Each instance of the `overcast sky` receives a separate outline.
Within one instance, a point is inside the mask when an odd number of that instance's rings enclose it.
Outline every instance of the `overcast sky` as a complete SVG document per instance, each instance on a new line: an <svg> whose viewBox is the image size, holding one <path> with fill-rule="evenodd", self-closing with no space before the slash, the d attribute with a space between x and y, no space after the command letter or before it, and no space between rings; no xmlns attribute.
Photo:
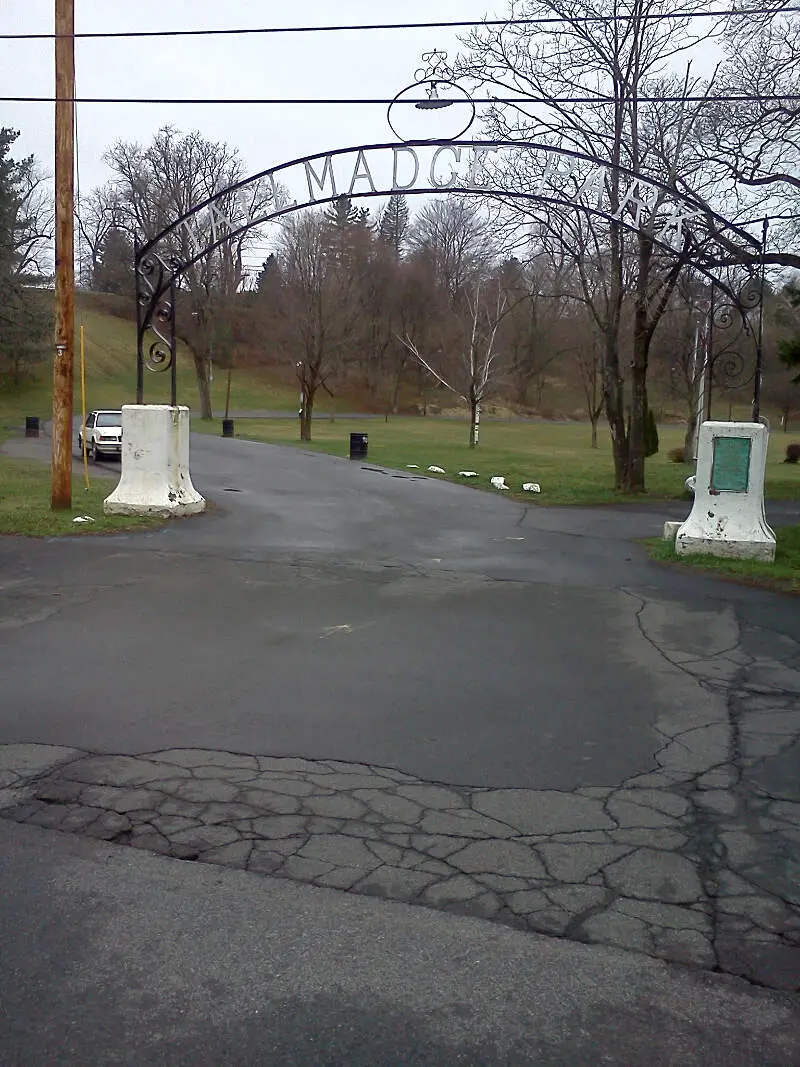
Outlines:
<svg viewBox="0 0 800 1067"><path fill-rule="evenodd" d="M434 30L200 38L93 40L76 42L77 96L146 97L391 97L411 82L422 52L436 47L454 54L458 46L453 30ZM159 127L169 123L182 130L199 129L206 137L238 146L249 173L299 156L345 146L392 140L383 106L210 106L85 104L78 107L79 180L84 191L109 177L102 161L103 150L117 138L148 142ZM380 0L226 0L225 4L210 0L75 0L77 32L317 25L467 19L508 12L505 0ZM54 94L53 41L0 41L0 96ZM21 130L14 155L34 153L51 173L53 166L53 103L1 103L0 124ZM54 0L0 0L0 33L53 32Z"/></svg>

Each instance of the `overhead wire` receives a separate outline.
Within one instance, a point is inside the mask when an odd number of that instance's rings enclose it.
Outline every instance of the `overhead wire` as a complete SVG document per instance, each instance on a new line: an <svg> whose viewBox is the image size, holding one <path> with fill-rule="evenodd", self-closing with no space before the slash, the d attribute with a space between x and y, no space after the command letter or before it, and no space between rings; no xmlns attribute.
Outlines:
<svg viewBox="0 0 800 1067"><path fill-rule="evenodd" d="M259 35L392 31L428 29L463 29L477 27L531 26L561 24L607 24L629 20L630 14L611 15L549 16L530 18L451 20L409 22L298 26L278 26L166 30L88 31L74 34L75 39L151 38ZM636 18L641 22L703 18L751 17L761 15L792 13L800 11L800 5L770 6L757 8L717 9L706 11L680 11L637 14ZM57 36L52 33L0 34L0 40L53 40Z"/></svg>
<svg viewBox="0 0 800 1067"><path fill-rule="evenodd" d="M429 97L377 98L202 98L84 97L60 98L53 96L0 96L0 102L53 103L64 99L83 104L143 104L166 105L263 105L267 106L328 105L379 105L428 103ZM669 95L637 96L637 103L673 103L756 102L773 101L800 102L800 93L787 94L761 94ZM569 97L532 97L528 96L508 97L470 98L469 102L478 106L491 106L497 104L603 104L616 102L612 96L593 95ZM454 105L462 102L454 99Z"/></svg>

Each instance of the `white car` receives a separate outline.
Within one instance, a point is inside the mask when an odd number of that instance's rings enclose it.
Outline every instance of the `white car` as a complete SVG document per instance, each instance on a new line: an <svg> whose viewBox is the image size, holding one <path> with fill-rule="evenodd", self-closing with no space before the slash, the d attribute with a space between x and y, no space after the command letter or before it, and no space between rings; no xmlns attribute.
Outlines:
<svg viewBox="0 0 800 1067"><path fill-rule="evenodd" d="M85 434L87 452L92 461L97 461L102 455L121 455L122 445L122 410L109 410L94 410L89 413L84 426L78 431L78 449L82 454Z"/></svg>

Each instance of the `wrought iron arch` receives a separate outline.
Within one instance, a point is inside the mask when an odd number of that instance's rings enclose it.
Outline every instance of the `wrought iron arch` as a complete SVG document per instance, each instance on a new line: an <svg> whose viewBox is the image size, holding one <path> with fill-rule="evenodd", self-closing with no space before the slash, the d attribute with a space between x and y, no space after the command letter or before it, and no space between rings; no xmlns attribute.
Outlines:
<svg viewBox="0 0 800 1067"><path fill-rule="evenodd" d="M658 179L589 154L536 142L485 140L422 140L354 146L301 157L263 170L217 192L179 217L135 251L137 318L137 403L143 403L145 369L171 371L172 404L176 404L175 323L175 291L182 274L221 246L262 225L299 210L335 202L343 193L337 189L333 161L355 155L356 161L347 196L355 200L403 195L455 194L534 202L547 206L572 209L616 223L633 233L642 230L638 207L646 205L645 193L651 191L676 207L659 233L650 234L653 243L690 263L738 308L738 294L714 272L720 261L750 264L763 258L764 243L697 200ZM575 196L559 195L559 188L531 192L505 188L486 172L477 173L488 153L496 151L540 153L567 162L567 174L551 170L550 178L571 176L577 164L588 164L604 174L614 169L628 183L621 206L613 213L596 203L583 203ZM272 207L234 227L214 206L264 178L272 185ZM212 213L212 240L182 258L175 255L171 240L182 229L191 235L190 221L206 212ZM310 196L302 201L279 204L277 178L294 168L304 168ZM465 150L474 154L468 177L457 175L451 162L451 177L445 182L436 181L435 163L447 151L458 165ZM393 153L393 183L377 188L372 178L367 154ZM415 174L411 183L397 184L398 152L415 159ZM417 184L420 150L434 150L427 183ZM314 195L312 179L323 194L328 178L332 188L328 195ZM368 181L370 189L355 189L356 181ZM679 248L669 234L684 239ZM321 179L314 164L323 168Z"/></svg>

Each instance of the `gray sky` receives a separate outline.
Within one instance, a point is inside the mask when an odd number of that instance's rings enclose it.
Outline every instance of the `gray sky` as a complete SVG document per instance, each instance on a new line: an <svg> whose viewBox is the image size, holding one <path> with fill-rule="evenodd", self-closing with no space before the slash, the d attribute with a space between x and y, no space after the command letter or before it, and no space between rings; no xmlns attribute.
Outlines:
<svg viewBox="0 0 800 1067"><path fill-rule="evenodd" d="M438 30L200 38L77 41L76 47L77 96L248 97L391 97L411 82L421 53L436 47L454 54L458 47L453 30ZM209 138L238 146L249 173L303 155L346 146L392 139L382 106L317 107L133 105L87 104L78 108L79 179L83 192L109 177L101 158L106 147L117 138L147 142L161 125L170 124L182 130L198 129ZM294 4L272 0L134 0L76 0L76 32L360 23L466 19L507 11L505 0L402 0L401 4L366 0L298 0ZM52 41L0 41L0 95L52 95L54 82ZM53 105L38 102L0 105L0 125L21 129L14 155L34 153L51 173L53 165ZM0 0L0 33L53 32L53 0Z"/></svg>

